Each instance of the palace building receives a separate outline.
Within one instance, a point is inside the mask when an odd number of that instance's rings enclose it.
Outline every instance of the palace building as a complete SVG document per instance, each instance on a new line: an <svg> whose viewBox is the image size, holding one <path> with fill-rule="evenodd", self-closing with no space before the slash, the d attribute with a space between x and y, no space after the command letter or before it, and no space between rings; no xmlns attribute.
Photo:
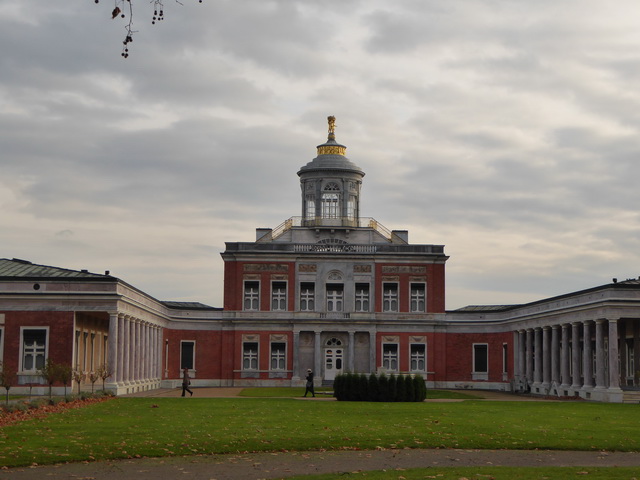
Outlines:
<svg viewBox="0 0 640 480"><path fill-rule="evenodd" d="M429 388L487 389L614 402L639 401L640 387L634 352L640 352L640 281L631 279L521 305L471 306L452 311L445 311L445 266L448 258L443 245L409 243L408 230L390 230L374 219L360 217L360 199L365 171L346 157L346 147L336 142L334 118L329 116L328 140L317 147L317 156L298 170L301 191L299 216L293 216L274 229L257 228L255 242L227 242L222 257L224 264L224 292L223 309L197 303L160 301L114 276L39 265L20 259L0 259L0 357L6 370L16 372L15 391L44 392L45 383L39 373L47 359L90 373L107 364L112 374L107 380L107 388L119 394L179 385L181 369L189 369L193 386L303 386L305 371L312 368L317 384L330 384L339 372L421 374Z"/></svg>

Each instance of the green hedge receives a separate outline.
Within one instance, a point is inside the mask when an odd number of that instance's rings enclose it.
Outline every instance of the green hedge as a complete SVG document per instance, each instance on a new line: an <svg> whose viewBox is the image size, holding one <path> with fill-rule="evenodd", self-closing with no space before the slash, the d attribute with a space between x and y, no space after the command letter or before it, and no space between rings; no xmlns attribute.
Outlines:
<svg viewBox="0 0 640 480"><path fill-rule="evenodd" d="M397 375L392 374L388 376L384 374L378 375L372 373L368 377L364 374L350 373L344 373L336 376L334 383L334 397L340 401L368 401L391 402L420 402L426 399L427 390L423 377L419 375Z"/></svg>

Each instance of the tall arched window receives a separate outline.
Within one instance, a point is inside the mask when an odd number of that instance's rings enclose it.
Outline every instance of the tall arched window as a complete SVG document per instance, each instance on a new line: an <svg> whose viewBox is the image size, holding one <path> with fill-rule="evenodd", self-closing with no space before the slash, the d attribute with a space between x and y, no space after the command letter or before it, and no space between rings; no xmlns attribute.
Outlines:
<svg viewBox="0 0 640 480"><path fill-rule="evenodd" d="M324 187L322 195L322 218L340 218L340 187L334 182L330 182Z"/></svg>

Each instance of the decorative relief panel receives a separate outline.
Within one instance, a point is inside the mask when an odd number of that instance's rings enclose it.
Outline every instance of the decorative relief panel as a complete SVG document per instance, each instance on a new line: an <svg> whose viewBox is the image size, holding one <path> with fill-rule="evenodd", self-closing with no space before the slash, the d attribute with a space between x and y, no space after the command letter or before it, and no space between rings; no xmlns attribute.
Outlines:
<svg viewBox="0 0 640 480"><path fill-rule="evenodd" d="M288 280L288 276L286 275L276 274L271 276L271 280L280 281Z"/></svg>
<svg viewBox="0 0 640 480"><path fill-rule="evenodd" d="M254 274L244 274L243 276L243 280L247 281L250 280L260 280L260 275Z"/></svg>
<svg viewBox="0 0 640 480"><path fill-rule="evenodd" d="M256 271L277 272L287 272L289 266L286 264L244 264L244 271Z"/></svg>
<svg viewBox="0 0 640 480"><path fill-rule="evenodd" d="M315 264L299 264L298 266L298 270L299 272L310 273L316 273L317 271L317 265Z"/></svg>
<svg viewBox="0 0 640 480"><path fill-rule="evenodd" d="M412 282L425 282L426 284L426 277L415 277L411 276L410 278L409 276L409 281Z"/></svg>
<svg viewBox="0 0 640 480"><path fill-rule="evenodd" d="M372 269L371 265L354 265L353 270L354 273L371 273Z"/></svg>
<svg viewBox="0 0 640 480"><path fill-rule="evenodd" d="M392 276L386 275L388 276L382 276L382 281L385 282L398 282L399 280L399 276Z"/></svg>
<svg viewBox="0 0 640 480"><path fill-rule="evenodd" d="M243 334L242 337L242 341L245 342L258 342L259 340L259 335L255 334Z"/></svg>
<svg viewBox="0 0 640 480"><path fill-rule="evenodd" d="M412 336L409 338L409 342L412 343L426 343L426 336Z"/></svg>
<svg viewBox="0 0 640 480"><path fill-rule="evenodd" d="M426 274L426 267L424 266L401 265L397 266L392 266L386 265L388 266L382 266L382 273L401 273L422 274Z"/></svg>
<svg viewBox="0 0 640 480"><path fill-rule="evenodd" d="M393 343L394 342L398 343L399 341L399 336L385 335L383 336L382 337L382 341L385 342Z"/></svg>
<svg viewBox="0 0 640 480"><path fill-rule="evenodd" d="M287 336L286 334L271 334L270 337L270 341L273 342L286 342L288 337Z"/></svg>
<svg viewBox="0 0 640 480"><path fill-rule="evenodd" d="M337 271L330 271L327 278L329 280L335 280L333 281L342 280L343 278L343 276L341 272Z"/></svg>

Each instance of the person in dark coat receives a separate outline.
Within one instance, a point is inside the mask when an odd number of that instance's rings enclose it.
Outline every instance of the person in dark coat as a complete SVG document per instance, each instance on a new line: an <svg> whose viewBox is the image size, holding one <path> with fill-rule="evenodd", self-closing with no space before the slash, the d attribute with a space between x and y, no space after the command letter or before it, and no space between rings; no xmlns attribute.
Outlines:
<svg viewBox="0 0 640 480"><path fill-rule="evenodd" d="M189 392L191 397L194 393L189 389L190 381L189 373L187 368L184 368L183 372L182 389L182 397L185 397L185 392Z"/></svg>
<svg viewBox="0 0 640 480"><path fill-rule="evenodd" d="M306 387L304 397L307 397L307 393L311 393L313 397L315 397L314 386L313 377L314 379L313 373L311 369L307 369L306 382Z"/></svg>

